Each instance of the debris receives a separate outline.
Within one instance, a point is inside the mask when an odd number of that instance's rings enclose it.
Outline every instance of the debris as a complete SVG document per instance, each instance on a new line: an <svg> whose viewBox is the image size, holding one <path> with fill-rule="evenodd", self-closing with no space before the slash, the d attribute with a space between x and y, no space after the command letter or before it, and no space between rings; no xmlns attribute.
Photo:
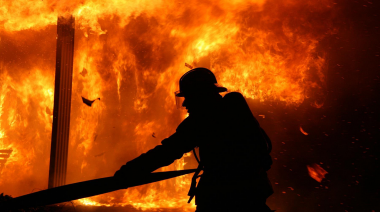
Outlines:
<svg viewBox="0 0 380 212"><path fill-rule="evenodd" d="M53 113L48 106L47 108L46 106L46 114L51 115L53 115Z"/></svg>
<svg viewBox="0 0 380 212"><path fill-rule="evenodd" d="M83 97L82 98L83 103L89 106L90 107L91 107L93 103L97 100L100 100L100 98L98 98L94 100L89 100Z"/></svg>
<svg viewBox="0 0 380 212"><path fill-rule="evenodd" d="M302 127L300 125L300 130L304 135L308 135L308 133L304 131Z"/></svg>
<svg viewBox="0 0 380 212"><path fill-rule="evenodd" d="M310 177L311 177L315 180L319 182L321 182L325 177L325 176L328 172L322 168L322 167L315 163L314 163L310 165L307 165L307 167Z"/></svg>
<svg viewBox="0 0 380 212"><path fill-rule="evenodd" d="M86 76L88 72L86 68L83 68L82 72L79 73L84 77Z"/></svg>
<svg viewBox="0 0 380 212"><path fill-rule="evenodd" d="M265 118L265 115L259 115L260 117Z"/></svg>
<svg viewBox="0 0 380 212"><path fill-rule="evenodd" d="M325 102L320 103L316 101L312 103L311 102L311 106L316 108L320 108L323 107L324 103Z"/></svg>
<svg viewBox="0 0 380 212"><path fill-rule="evenodd" d="M185 66L191 69L193 69L193 66L187 63L185 63Z"/></svg>
<svg viewBox="0 0 380 212"><path fill-rule="evenodd" d="M105 152L102 152L102 153L95 155L95 157L99 157L105 154Z"/></svg>
<svg viewBox="0 0 380 212"><path fill-rule="evenodd" d="M152 137L156 138L155 135L155 133L153 131Z"/></svg>

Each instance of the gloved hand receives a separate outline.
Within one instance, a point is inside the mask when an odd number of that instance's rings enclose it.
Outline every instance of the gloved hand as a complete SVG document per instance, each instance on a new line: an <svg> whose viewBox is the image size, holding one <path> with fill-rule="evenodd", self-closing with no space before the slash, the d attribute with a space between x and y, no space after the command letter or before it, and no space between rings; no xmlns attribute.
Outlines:
<svg viewBox="0 0 380 212"><path fill-rule="evenodd" d="M120 178L124 178L124 177L128 176L128 173L131 173L131 168L129 168L128 163L125 165L121 166L121 168L117 171L115 172L114 177Z"/></svg>

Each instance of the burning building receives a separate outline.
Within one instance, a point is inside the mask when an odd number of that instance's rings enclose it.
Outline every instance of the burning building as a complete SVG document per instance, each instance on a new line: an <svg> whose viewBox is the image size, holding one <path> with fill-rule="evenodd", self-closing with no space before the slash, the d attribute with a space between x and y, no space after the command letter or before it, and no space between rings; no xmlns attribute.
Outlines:
<svg viewBox="0 0 380 212"><path fill-rule="evenodd" d="M66 184L97 178L111 176L121 165L153 147L174 131L176 127L186 116L186 112L175 109L174 91L178 90L178 78L192 67L207 66L216 74L217 80L231 91L239 91L247 98L252 111L272 139L274 164L269 174L276 193L268 201L270 206L278 211L334 211L338 210L357 211L356 207L365 201L369 211L377 209L372 198L378 195L376 175L369 170L375 169L377 157L373 149L377 148L378 122L373 117L379 105L372 97L379 89L375 72L365 71L378 69L379 41L373 38L379 35L379 29L373 19L378 12L376 3L367 1L348 2L327 0L313 1L284 0L214 1L101 1L95 0L73 1L17 1L0 1L0 151L12 149L6 160L1 158L0 193L16 196L47 188L53 117L57 32L57 17L71 15L75 18L74 57ZM190 211L194 210L194 203L186 204L191 175L170 180L80 200L75 204L114 206L131 206L142 209L157 209L174 208ZM162 171L196 167L196 162L189 153ZM316 163L328 173L319 183L309 176L307 166ZM102 98L89 107L82 102L82 97L93 99ZM357 197L356 192L367 192L369 198Z"/></svg>

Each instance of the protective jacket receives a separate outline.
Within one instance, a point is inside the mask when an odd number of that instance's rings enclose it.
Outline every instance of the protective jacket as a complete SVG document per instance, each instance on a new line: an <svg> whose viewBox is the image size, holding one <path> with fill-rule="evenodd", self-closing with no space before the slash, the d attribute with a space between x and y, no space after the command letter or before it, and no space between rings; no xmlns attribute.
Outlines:
<svg viewBox="0 0 380 212"><path fill-rule="evenodd" d="M147 173L168 165L180 158L186 153L198 147L201 162L203 166L203 173L196 189L195 194L196 205L206 205L219 204L228 202L249 201L258 199L263 201L273 193L272 188L266 174L272 163L269 153L271 148L270 141L268 137L252 114L244 98L240 93L233 92L227 94L216 104L217 106L206 114L198 115L194 115L190 114L178 127L175 133L162 141L162 145L159 145L124 165L115 175L122 175L127 170L139 170L140 173Z"/></svg>

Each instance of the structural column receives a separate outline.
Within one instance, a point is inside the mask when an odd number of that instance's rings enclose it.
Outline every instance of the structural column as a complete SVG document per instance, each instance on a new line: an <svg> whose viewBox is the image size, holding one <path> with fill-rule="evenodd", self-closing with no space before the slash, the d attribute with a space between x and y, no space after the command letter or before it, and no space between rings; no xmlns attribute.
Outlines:
<svg viewBox="0 0 380 212"><path fill-rule="evenodd" d="M65 186L67 166L70 119L71 101L72 85L73 63L75 19L72 17L59 17L57 27L57 42L56 61L55 84L54 99L53 118L50 161L48 187L51 188L63 185Z"/></svg>

